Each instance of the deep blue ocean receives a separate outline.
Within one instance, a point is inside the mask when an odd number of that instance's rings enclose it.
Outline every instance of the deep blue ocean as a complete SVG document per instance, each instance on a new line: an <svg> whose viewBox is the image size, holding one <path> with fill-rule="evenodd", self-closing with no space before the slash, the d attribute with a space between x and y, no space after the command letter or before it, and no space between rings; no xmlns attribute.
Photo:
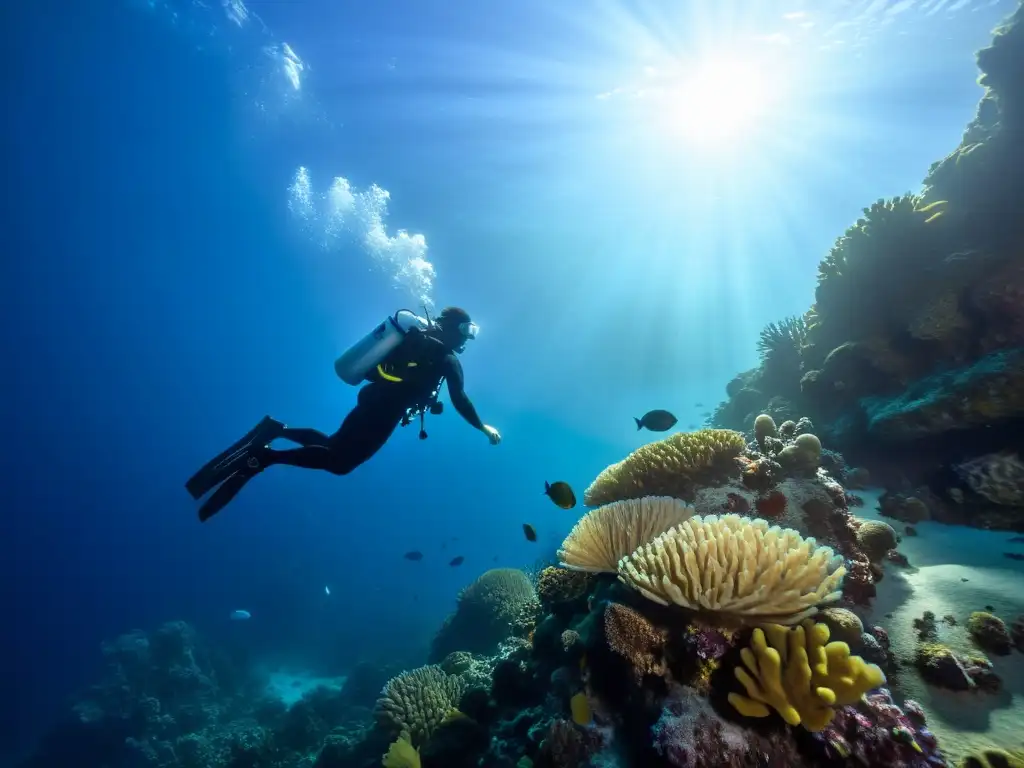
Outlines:
<svg viewBox="0 0 1024 768"><path fill-rule="evenodd" d="M3 4L3 224L0 231L2 397L0 755L22 754L64 707L67 695L98 676L101 640L178 618L239 655L336 676L364 658L418 659L461 588L487 568L546 562L578 517L543 497L544 481L565 480L580 492L600 470L651 438L632 419L654 408L670 408L684 427L702 425L735 374L757 363L757 333L766 323L804 311L813 298L816 262L865 204L918 187L929 165L955 147L980 95L973 56L1013 3L829 3L828 17L851 24L828 39L781 17L802 4L740 3L344 2L35 1ZM197 468L266 415L331 433L354 403L356 390L337 380L332 363L345 348L399 308L419 309L465 306L481 330L462 357L468 396L504 439L494 448L450 408L427 419L428 440L402 427L375 458L347 477L279 466L254 479L227 510L203 525L182 484ZM726 150L696 147L660 129L666 108L619 96L644 90L661 52L721 47L755 29L794 61L790 101ZM524 539L522 523L535 525L538 541ZM251 612L248 622L228 619L237 608Z"/></svg>

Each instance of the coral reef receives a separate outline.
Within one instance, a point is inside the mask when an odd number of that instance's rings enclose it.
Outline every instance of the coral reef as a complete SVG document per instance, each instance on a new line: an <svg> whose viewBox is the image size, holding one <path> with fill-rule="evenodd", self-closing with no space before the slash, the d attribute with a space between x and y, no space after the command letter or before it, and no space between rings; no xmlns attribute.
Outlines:
<svg viewBox="0 0 1024 768"><path fill-rule="evenodd" d="M971 614L968 620L967 627L970 634L979 647L989 652L1001 655L1006 655L1010 653L1012 645L1012 641L1010 633L1004 622L998 617L988 612L980 611Z"/></svg>
<svg viewBox="0 0 1024 768"><path fill-rule="evenodd" d="M817 423L816 436L840 451L891 491L920 499L936 521L1024 531L1024 463L1017 454L1024 409L1024 235L1016 205L1024 193L1024 128L1020 92L1024 13L1019 7L976 56L985 92L959 146L929 169L921 192L875 201L836 241L820 263L813 305L803 314L766 327L759 338L760 365L735 377L726 387L727 399L715 408L708 427L744 430L759 413L781 421L805 413ZM925 519L923 506L911 501L904 510L908 523ZM759 445L775 436L756 430ZM846 477L850 488L862 483Z"/></svg>

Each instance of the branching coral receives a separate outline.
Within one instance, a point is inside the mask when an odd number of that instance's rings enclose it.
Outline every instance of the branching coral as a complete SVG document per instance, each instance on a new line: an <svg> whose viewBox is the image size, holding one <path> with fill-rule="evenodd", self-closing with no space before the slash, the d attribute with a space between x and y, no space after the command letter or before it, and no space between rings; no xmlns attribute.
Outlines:
<svg viewBox="0 0 1024 768"><path fill-rule="evenodd" d="M691 499L697 483L713 478L721 468L731 469L730 462L746 448L743 433L720 429L702 429L694 432L674 434L665 439L644 445L619 462L608 467L600 473L584 494L585 504L592 506L648 496L669 496L684 499Z"/></svg>
<svg viewBox="0 0 1024 768"><path fill-rule="evenodd" d="M461 677L445 673L439 666L431 665L405 672L391 679L384 688L375 708L375 716L380 724L394 732L408 732L411 743L422 745L439 725L456 709L466 686Z"/></svg>
<svg viewBox="0 0 1024 768"><path fill-rule="evenodd" d="M664 650L668 635L664 629L655 626L650 620L634 609L626 605L618 603L609 603L605 609L604 616L604 635L609 647L622 658L629 662L637 683L640 683L645 675L664 675L667 670L665 663Z"/></svg>
<svg viewBox="0 0 1024 768"><path fill-rule="evenodd" d="M734 515L696 517L662 534L621 561L618 578L648 598L663 605L675 604L691 610L717 614L720 621L729 622L794 624L815 613L818 605L840 599L839 590L845 571L841 558L828 547L818 547L814 538L804 539L797 531L770 526L767 521Z"/></svg>
<svg viewBox="0 0 1024 768"><path fill-rule="evenodd" d="M866 664L859 656L851 656L848 644L840 642L829 642L829 631L826 625L807 620L797 627L790 628L779 625L769 625L754 630L750 647L741 650L743 665L735 668L735 676L747 692L746 696L734 693L729 695L728 700L740 714L750 717L767 717L773 708L791 726L801 725L811 732L822 731L835 716L835 707L856 703L869 691L886 683L884 674L878 666Z"/></svg>
<svg viewBox="0 0 1024 768"><path fill-rule="evenodd" d="M621 559L666 530L686 520L694 514L694 509L672 497L645 497L638 499L629 499L608 504L590 512L580 519L567 536L557 554L560 562L565 568L590 572L615 572Z"/></svg>

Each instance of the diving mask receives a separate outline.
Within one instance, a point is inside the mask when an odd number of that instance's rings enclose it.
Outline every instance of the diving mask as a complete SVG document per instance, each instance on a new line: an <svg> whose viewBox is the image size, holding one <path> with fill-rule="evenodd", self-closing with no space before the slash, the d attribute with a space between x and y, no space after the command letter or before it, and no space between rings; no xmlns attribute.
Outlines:
<svg viewBox="0 0 1024 768"><path fill-rule="evenodd" d="M472 322L463 322L458 325L458 330L464 339L470 340L476 338L479 331L478 325Z"/></svg>

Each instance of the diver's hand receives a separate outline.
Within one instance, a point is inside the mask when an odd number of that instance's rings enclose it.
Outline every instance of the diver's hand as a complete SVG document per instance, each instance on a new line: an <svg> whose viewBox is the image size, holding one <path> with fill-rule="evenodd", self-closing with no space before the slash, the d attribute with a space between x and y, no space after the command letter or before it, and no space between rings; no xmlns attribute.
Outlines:
<svg viewBox="0 0 1024 768"><path fill-rule="evenodd" d="M487 436L492 446L493 445L498 445L501 441L501 435L498 430L491 426L485 424L483 427L483 431Z"/></svg>

